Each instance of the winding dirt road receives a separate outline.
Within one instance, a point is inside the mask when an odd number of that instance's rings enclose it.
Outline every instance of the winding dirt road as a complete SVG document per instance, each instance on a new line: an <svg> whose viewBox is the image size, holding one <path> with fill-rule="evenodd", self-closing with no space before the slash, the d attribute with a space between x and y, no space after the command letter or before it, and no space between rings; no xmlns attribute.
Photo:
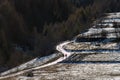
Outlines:
<svg viewBox="0 0 120 80"><path fill-rule="evenodd" d="M64 42L56 46L56 50L57 50L63 54L64 56L65 57L61 57L54 61L44 65L37 67L25 70L17 72L12 71L10 70L6 72L1 73L0 75L0 79L2 79L16 76L24 73L27 72L34 70L35 70L49 66L56 64L59 62L63 61L64 60L70 56L71 55L73 54L69 52L68 52L65 50L64 50L63 46L68 44L72 42L73 41L68 41Z"/></svg>

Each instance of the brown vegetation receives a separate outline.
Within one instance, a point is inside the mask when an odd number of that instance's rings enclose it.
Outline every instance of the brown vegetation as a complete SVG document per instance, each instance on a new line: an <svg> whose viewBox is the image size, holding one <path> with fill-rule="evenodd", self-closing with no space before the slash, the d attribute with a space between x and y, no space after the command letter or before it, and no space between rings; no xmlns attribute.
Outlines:
<svg viewBox="0 0 120 80"><path fill-rule="evenodd" d="M0 65L7 66L11 67L16 66L24 62L37 56L44 56L50 54L54 52L54 46L61 41L68 39L72 39L76 34L78 34L88 28L89 28L90 24L97 18L100 17L103 13L108 12L114 12L119 11L120 4L119 6L120 1L118 0L77 0L77 3L76 0L0 0Z"/></svg>

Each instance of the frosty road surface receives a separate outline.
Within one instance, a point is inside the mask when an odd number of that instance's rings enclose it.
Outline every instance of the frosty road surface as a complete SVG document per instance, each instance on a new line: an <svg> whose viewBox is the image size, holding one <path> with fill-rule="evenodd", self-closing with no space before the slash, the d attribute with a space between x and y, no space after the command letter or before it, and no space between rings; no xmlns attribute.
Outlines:
<svg viewBox="0 0 120 80"><path fill-rule="evenodd" d="M54 61L44 65L33 68L25 70L15 73L15 75L13 70L13 72L11 70L9 71L4 72L0 74L1 78L0 76L0 79L11 77L22 74L23 73L34 70L39 69L45 67L50 66L62 61L67 58L71 55L70 52L65 51L63 48L63 46L68 44L72 42L69 41L65 41L67 42L62 43L58 45L57 45L56 49L62 53L63 53L64 57L61 57ZM12 73L14 73L12 75L11 73ZM11 75L6 75L9 74ZM22 67L21 66L21 68L22 68ZM4 76L5 75L7 76Z"/></svg>
<svg viewBox="0 0 120 80"><path fill-rule="evenodd" d="M65 58L65 59L69 57L71 54L72 56L72 52L67 52L64 48L63 50L63 46L68 44L72 42L73 41L67 41L61 44L56 46L56 50L57 50L63 53Z"/></svg>
<svg viewBox="0 0 120 80"><path fill-rule="evenodd" d="M116 14L111 13L100 23L99 23L91 28L86 32L79 34L74 40L70 41L66 41L61 43L56 46L56 50L59 51L60 54L52 54L49 56L48 56L41 58L36 58L26 63L12 69L4 72L0 74L0 79L4 79L9 80L6 78L20 77L23 75L24 80L28 79L29 77L24 74L29 74L31 71L33 74L35 79L36 80L38 77L38 80L47 80L49 77L49 80L82 80L86 80L85 77L90 77L86 79L89 80L87 79L93 80L97 80L103 76L103 80L106 79L110 80L111 79L105 77L117 76L120 75L120 63L119 65L120 59L120 41L119 43L120 35L120 28L113 26L115 21L116 22L119 23L120 21L120 13L116 13ZM96 78L97 77L99 78L95 79L90 78L91 76ZM107 63L105 64L101 63L103 62ZM53 73L48 73L51 71ZM101 64L96 64L96 63L100 63ZM34 80L34 79L30 79L30 80ZM83 41L80 40L82 39ZM82 63L80 64L77 63ZM116 64L113 63L118 63ZM120 76L119 79L120 80Z"/></svg>

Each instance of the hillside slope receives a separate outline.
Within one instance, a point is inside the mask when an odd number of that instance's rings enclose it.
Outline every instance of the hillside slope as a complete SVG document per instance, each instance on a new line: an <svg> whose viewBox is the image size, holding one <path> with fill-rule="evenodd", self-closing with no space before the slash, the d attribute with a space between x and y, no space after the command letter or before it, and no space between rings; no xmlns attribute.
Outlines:
<svg viewBox="0 0 120 80"><path fill-rule="evenodd" d="M17 80L21 79L28 80L119 80L120 78L120 70L119 72L120 66L120 23L120 14L119 12L117 13L110 13L106 14L106 16L99 19L94 22L94 26L93 26L87 31L76 36L74 40L70 41L67 41L63 42L56 46L56 50L60 52L57 53L43 58L37 58L33 60L22 65L7 71L0 74L0 79L5 80Z"/></svg>

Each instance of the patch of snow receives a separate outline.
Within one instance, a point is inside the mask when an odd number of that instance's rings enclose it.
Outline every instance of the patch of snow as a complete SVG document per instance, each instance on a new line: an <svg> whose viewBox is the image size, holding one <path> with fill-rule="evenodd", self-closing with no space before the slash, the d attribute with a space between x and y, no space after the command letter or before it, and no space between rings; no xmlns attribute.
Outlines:
<svg viewBox="0 0 120 80"><path fill-rule="evenodd" d="M119 23L120 22L120 18L110 18L112 19L107 18L109 19L105 19L101 22L111 23L109 22L115 22Z"/></svg>
<svg viewBox="0 0 120 80"><path fill-rule="evenodd" d="M65 41L67 42L64 42L58 45L56 48L58 51L63 52L64 56L65 57L61 57L54 61L47 64L41 65L39 64L42 64L50 60L51 59L52 59L57 56L57 54L53 54L49 56L45 57L38 59L40 58L36 58L33 60L31 60L31 61L24 64L22 64L22 65L7 71L0 74L1 78L0 76L0 79L6 78L12 76L10 77L14 76L27 72L33 70L39 69L45 67L50 66L62 61L67 58L71 55L70 53L63 49L63 46L68 44L72 42L69 41ZM19 73L15 73L14 75L14 72L18 72ZM19 72L17 71L21 71ZM31 66L28 66L29 65ZM27 70L24 70L25 69ZM5 76L6 75L8 76Z"/></svg>
<svg viewBox="0 0 120 80"><path fill-rule="evenodd" d="M66 41L56 46L56 50L60 52L65 56L63 57L59 57L58 59L46 64L43 64L58 56L60 55L56 54L52 54L52 55L40 58L36 58L26 63L16 67L12 69L2 73L0 75L1 76L0 79L12 76L14 76L30 71L35 70L49 66L56 64L59 62L60 62L68 58L73 54L75 53L75 54L96 53L120 53L120 50L112 49L114 50L109 49L103 50L104 49L99 49L101 45L104 48L119 47L120 49L120 44L114 43L111 44L109 43L105 45L102 45L102 44L98 46L96 46L96 43L82 44L81 43L80 48L81 46L83 47L84 45L84 49L90 45L91 45L90 48L92 45L92 48L98 48L95 50L91 49L87 50L74 50L74 48L77 48L75 47L74 46L79 43L75 42L77 40L72 40L74 41ZM102 37L102 32L105 31L106 33L106 38L120 38L120 28L113 28L114 24L114 22L119 23L120 23L120 12L118 13L110 13L100 22L102 23L99 23L94 26L87 31L87 32L80 34L80 36L86 37L86 36L90 37L95 36L93 37L97 38L96 36ZM77 72L79 71L72 71L73 74L70 74L71 71L68 71L64 73L62 72L58 72L58 73L63 75L61 76L68 74L74 76L76 76L78 73L79 75L81 74ZM90 71L89 74L92 74L93 69L89 68L89 64L88 66L84 68L84 71ZM69 43L74 43L74 45L72 45L71 49L65 49L66 45L71 44ZM106 41L108 42L111 40L107 39L102 41ZM105 26L102 28L96 26L98 26ZM78 67L74 66L74 68L79 69ZM50 79L53 77L51 77L46 76ZM94 73L96 72L94 68L94 70L93 74ZM27 79L29 78L23 77ZM117 56L115 55L114 55L115 57ZM77 58L77 57L78 56L74 57ZM107 26L109 27L104 27ZM100 68L102 69L101 66ZM98 70L97 72L99 72ZM107 72L109 72L108 70ZM53 73L52 75L54 75ZM73 51L72 49L73 48ZM5 76L6 75L8 76Z"/></svg>
<svg viewBox="0 0 120 80"><path fill-rule="evenodd" d="M57 56L57 54L53 54L45 57L40 58L36 58L26 63L21 65L9 70L4 72L0 74L1 76L5 75L16 72L21 71L27 69L36 67L41 65L52 59Z"/></svg>

